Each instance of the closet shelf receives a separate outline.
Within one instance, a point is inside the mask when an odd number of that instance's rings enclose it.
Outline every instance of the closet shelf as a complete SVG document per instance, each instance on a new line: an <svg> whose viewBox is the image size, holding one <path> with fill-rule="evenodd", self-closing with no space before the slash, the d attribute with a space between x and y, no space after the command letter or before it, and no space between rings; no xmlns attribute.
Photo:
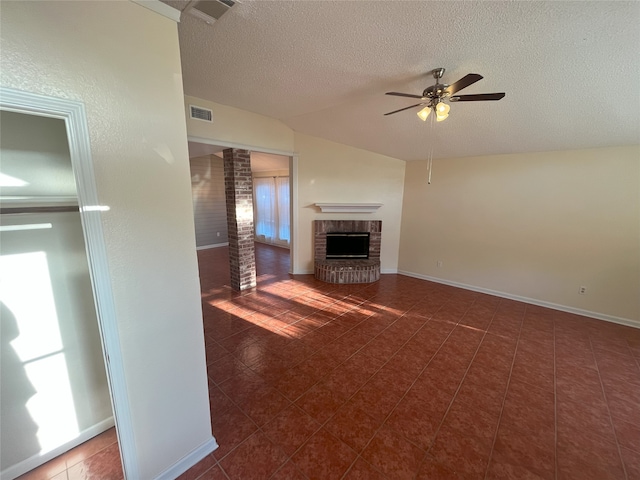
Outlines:
<svg viewBox="0 0 640 480"><path fill-rule="evenodd" d="M78 201L76 197L68 196L0 196L0 214L7 214L45 213L66 212L75 212L79 211Z"/></svg>

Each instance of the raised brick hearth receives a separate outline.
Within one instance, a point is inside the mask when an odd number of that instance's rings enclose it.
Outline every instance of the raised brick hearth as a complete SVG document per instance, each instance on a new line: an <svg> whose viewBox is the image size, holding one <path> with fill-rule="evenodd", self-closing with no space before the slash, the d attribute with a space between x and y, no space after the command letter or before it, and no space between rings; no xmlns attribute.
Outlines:
<svg viewBox="0 0 640 480"><path fill-rule="evenodd" d="M314 274L317 279L325 282L342 284L371 283L380 279L381 221L377 220L370 221L354 220L314 220ZM326 259L326 233L340 233L342 232L369 232L369 259Z"/></svg>

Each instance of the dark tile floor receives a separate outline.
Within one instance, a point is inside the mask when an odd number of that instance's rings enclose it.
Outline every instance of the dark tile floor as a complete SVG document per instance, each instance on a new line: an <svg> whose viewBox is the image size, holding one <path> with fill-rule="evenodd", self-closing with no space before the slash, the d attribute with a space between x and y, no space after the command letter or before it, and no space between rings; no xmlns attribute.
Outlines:
<svg viewBox="0 0 640 480"><path fill-rule="evenodd" d="M213 433L221 447L179 478L184 479L323 479L577 479L640 479L640 330L397 275L383 275L378 283L367 285L334 285L317 282L310 276L289 276L289 251L257 244L258 288L240 295L230 289L226 248L199 251ZM93 474L89 465L83 478L119 478Z"/></svg>

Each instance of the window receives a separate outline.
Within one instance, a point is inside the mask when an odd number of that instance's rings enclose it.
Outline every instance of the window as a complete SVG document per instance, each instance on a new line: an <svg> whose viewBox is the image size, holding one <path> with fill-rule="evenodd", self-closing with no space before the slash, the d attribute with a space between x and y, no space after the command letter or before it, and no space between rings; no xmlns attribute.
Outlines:
<svg viewBox="0 0 640 480"><path fill-rule="evenodd" d="M254 201L255 229L256 239L275 244L288 245L290 241L290 209L289 176L285 177L260 177L254 178Z"/></svg>

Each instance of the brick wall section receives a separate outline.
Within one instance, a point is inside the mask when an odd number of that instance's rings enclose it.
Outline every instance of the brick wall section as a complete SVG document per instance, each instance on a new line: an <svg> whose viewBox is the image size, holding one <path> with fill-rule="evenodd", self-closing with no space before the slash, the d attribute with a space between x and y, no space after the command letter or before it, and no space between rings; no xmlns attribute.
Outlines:
<svg viewBox="0 0 640 480"><path fill-rule="evenodd" d="M370 232L369 245L369 259L380 259L381 235L381 231L382 221L378 220L369 221L353 220L314 220L314 260L324 260L326 257L326 233L357 232Z"/></svg>
<svg viewBox="0 0 640 480"><path fill-rule="evenodd" d="M316 260L314 263L314 274L316 279L329 283L346 284L372 283L379 280L380 276L380 261L375 259L356 259L352 260Z"/></svg>
<svg viewBox="0 0 640 480"><path fill-rule="evenodd" d="M249 150L235 149L225 149L223 153L226 203L228 231L230 269L231 284L232 288L239 291L251 288L256 286L256 276L253 215L253 185L251 171L250 154Z"/></svg>
<svg viewBox="0 0 640 480"><path fill-rule="evenodd" d="M371 283L379 280L380 274L381 228L382 222L378 220L369 221L353 220L314 220L314 274L317 279L330 283L343 283L347 284L358 283ZM343 232L369 232L369 259L339 260L326 260L326 233L340 233Z"/></svg>

